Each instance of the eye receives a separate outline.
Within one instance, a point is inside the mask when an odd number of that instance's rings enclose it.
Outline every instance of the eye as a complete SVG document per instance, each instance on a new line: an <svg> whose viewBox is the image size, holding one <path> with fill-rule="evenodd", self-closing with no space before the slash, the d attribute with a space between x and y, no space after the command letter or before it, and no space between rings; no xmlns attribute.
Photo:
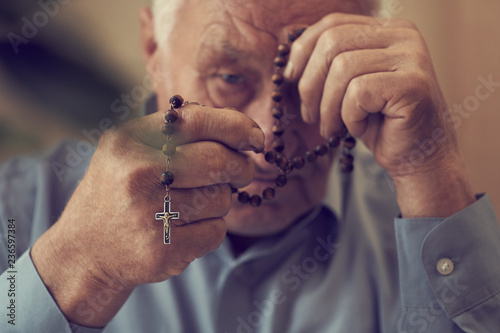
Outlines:
<svg viewBox="0 0 500 333"><path fill-rule="evenodd" d="M219 74L219 77L227 83L232 84L238 84L243 83L244 79L244 77L243 75L235 74Z"/></svg>

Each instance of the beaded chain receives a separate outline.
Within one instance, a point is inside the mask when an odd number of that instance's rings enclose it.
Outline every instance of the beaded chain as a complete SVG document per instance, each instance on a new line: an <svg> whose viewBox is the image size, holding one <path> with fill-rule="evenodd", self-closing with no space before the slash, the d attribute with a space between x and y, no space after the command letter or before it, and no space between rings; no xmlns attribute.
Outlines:
<svg viewBox="0 0 500 333"><path fill-rule="evenodd" d="M283 75L283 71L287 64L289 55L291 50L291 44L305 31L305 27L292 31L288 36L288 42L278 45L277 55L274 60L275 72L272 76L271 79L275 86L271 96L274 103L272 110L272 115L275 119L275 123L272 129L275 139L272 145L273 150L263 152L266 162L270 164L276 164L280 173L275 180L276 187L271 187L264 190L261 196L256 194L252 195L245 191L240 191L232 187L233 193L237 193L238 201L243 204L249 204L254 207L259 207L263 200L270 200L274 198L277 187L284 187L287 183L287 175L295 169L300 169L304 167L306 162L313 163L317 160L317 157L327 155L330 149L338 148L342 140L342 156L340 160L340 167L343 172L348 173L353 172L353 157L350 153L351 149L355 147L357 141L350 135L344 125L343 130L339 136L329 138L326 144L319 145L313 150L307 151L304 156L297 156L289 160L284 154L285 144L282 138L285 130L281 120L284 114L284 108L282 87L285 80Z"/></svg>
<svg viewBox="0 0 500 333"><path fill-rule="evenodd" d="M287 64L292 44L306 29L302 28L292 31L288 36L288 42L278 45L277 55L274 60L275 71L271 79L275 86L271 96L274 103L272 110L272 115L275 121L272 131L275 138L272 145L272 150L259 152L264 155L265 161L270 164L275 164L279 170L279 174L275 180L275 187L267 187L261 195L256 194L251 195L247 192L231 187L232 193L236 194L239 202L243 204L249 204L254 207L259 207L263 201L273 199L277 188L281 188L287 185L287 175L296 169L302 169L306 163L314 163L318 157L327 155L331 149L338 148L342 142L342 155L340 159L340 168L342 172L349 173L353 171L353 157L350 152L356 146L356 141L348 132L344 124L340 135L329 138L325 144L318 145L312 150L307 151L303 156L298 156L288 159L283 152L286 146L282 138L285 130L281 120L284 114L284 107L282 86L285 81L283 71ZM170 212L171 199L170 194L170 186L174 181L174 174L169 170L170 160L177 150L171 139L175 129L175 123L179 117L176 110L188 103L178 94L169 99L170 109L165 112L165 121L162 127L162 132L167 138L162 150L166 156L166 171L161 174L160 181L166 190L163 212L156 213L155 219L164 221L164 244L170 244L170 224L172 219L178 219L180 214L176 212Z"/></svg>

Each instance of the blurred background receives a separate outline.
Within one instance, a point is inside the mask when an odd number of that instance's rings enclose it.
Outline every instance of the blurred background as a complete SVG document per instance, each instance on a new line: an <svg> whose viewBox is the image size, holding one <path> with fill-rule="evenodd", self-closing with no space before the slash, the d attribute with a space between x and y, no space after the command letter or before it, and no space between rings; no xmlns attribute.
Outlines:
<svg viewBox="0 0 500 333"><path fill-rule="evenodd" d="M0 2L0 162L15 155L49 148L61 140L70 137L88 140L89 134L131 118L139 112L141 100L147 95L146 73L140 53L138 9L149 4L149 0L108 1L86 0L19 0ZM467 0L386 0L375 14L385 17L405 17L416 23L427 41L444 94L456 120L461 148L464 152L476 192L488 192L492 198L497 213L500 217L500 128L500 87L481 88L482 96L476 96L476 89L490 79L495 82L500 81L500 0L471 1Z"/></svg>

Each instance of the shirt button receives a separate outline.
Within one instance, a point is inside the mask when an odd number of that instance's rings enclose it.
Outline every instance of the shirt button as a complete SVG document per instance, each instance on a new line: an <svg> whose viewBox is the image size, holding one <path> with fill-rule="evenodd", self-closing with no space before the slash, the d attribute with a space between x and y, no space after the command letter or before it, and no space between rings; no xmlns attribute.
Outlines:
<svg viewBox="0 0 500 333"><path fill-rule="evenodd" d="M454 264L453 264L452 260L451 260L447 258L443 258L439 260L437 264L437 268L438 272L442 275L447 275L451 274L454 268Z"/></svg>

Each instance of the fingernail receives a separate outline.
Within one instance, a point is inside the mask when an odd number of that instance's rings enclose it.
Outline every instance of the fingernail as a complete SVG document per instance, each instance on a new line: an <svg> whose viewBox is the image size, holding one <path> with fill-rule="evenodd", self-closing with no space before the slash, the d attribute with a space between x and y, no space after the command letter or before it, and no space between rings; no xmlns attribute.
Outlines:
<svg viewBox="0 0 500 333"><path fill-rule="evenodd" d="M290 60L289 60L287 65L284 70L283 75L286 79L291 79L293 72L293 62Z"/></svg>

